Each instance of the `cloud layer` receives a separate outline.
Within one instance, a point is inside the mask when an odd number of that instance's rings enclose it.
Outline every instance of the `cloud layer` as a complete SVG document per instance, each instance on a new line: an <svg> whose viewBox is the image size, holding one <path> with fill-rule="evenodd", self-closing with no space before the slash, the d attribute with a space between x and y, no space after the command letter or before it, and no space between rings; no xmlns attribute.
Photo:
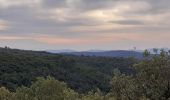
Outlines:
<svg viewBox="0 0 170 100"><path fill-rule="evenodd" d="M20 0L0 0L0 45L8 45L12 47L27 49L76 49L80 50L85 49L129 49L136 46L142 49L149 47L170 47L167 43L170 43L170 19L170 0L26 0L28 1ZM24 45L30 45L27 47Z"/></svg>

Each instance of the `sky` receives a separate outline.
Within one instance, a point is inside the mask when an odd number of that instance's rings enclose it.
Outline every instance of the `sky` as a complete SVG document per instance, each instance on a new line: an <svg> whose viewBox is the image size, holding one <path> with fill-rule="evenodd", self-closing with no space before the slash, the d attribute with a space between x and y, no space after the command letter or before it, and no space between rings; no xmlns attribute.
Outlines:
<svg viewBox="0 0 170 100"><path fill-rule="evenodd" d="M156 48L160 48L165 47L170 48L170 0L0 0L0 47L7 46L14 48L34 50L57 50L62 49L85 50L128 50L137 47L137 49Z"/></svg>

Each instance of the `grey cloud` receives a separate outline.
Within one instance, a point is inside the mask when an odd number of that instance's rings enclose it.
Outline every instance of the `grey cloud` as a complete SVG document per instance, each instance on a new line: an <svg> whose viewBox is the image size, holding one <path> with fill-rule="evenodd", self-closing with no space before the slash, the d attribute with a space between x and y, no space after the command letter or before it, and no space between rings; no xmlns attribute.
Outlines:
<svg viewBox="0 0 170 100"><path fill-rule="evenodd" d="M10 23L10 27L8 30L4 31L0 31L0 34L23 34L38 33L51 34L68 37L75 36L83 36L83 34L88 34L90 35L92 33L82 32L73 32L69 31L69 28L75 26L86 26L86 28L93 26L97 26L101 24L94 21L92 20L94 19L78 18L69 18L66 21L62 22L56 20L50 19L41 19L36 16L38 16L49 17L48 13L49 9L62 8L74 9L73 12L69 12L68 18L69 16L76 16L81 13L85 13L82 11L87 11L105 9L116 6L117 2L124 2L124 1L128 2L128 0L70 0L73 1L72 4L68 5L66 0L42 0L42 4L39 5L43 6L39 8L23 7L25 6L12 7L5 9L0 9L0 19L9 21ZM150 14L148 15L159 14L169 11L170 5L169 7L170 1L170 0L142 0L144 1L151 5L151 9L141 12L132 12L132 14L141 15L145 15ZM145 25L145 24L142 20L138 20L132 19L130 20L126 19L124 20L113 21L109 22L112 23L124 25ZM47 11L47 13L45 14L40 14L36 12L37 8L42 10ZM139 31L143 31L141 30L149 31L149 28L146 29L142 28L137 29L137 30L133 29L131 30L135 30L132 32ZM110 30L110 32L120 32L123 30ZM124 29L123 32L126 32L131 31L130 29ZM98 32L98 30L96 30L96 34L102 32L108 32L106 31L102 31ZM156 28L159 29L163 32L163 28ZM126 12L125 16L131 15L127 13ZM135 0L129 0L130 2L134 1L135 3ZM155 29L151 27L150 27L150 29ZM57 15L56 18L57 20ZM165 29L168 30L170 29Z"/></svg>
<svg viewBox="0 0 170 100"><path fill-rule="evenodd" d="M111 23L125 25L144 25L144 23L140 21L136 20L120 20L116 21L111 21Z"/></svg>
<svg viewBox="0 0 170 100"><path fill-rule="evenodd" d="M148 3L151 7L150 9L144 11L138 12L134 13L136 14L141 15L152 15L165 13L170 11L170 5L169 7L170 1L170 0L142 0Z"/></svg>
<svg viewBox="0 0 170 100"><path fill-rule="evenodd" d="M0 9L1 14L0 15L0 19L6 20L10 22L9 26L10 25L8 30L2 32L1 30L0 34L25 34L38 33L47 34L51 34L59 36L63 36L67 37L74 36L79 36L83 35L83 34L71 32L67 29L70 27L77 26L86 26L95 25L95 23L90 23L93 22L87 19L81 19L83 18L77 19L71 19L67 21L63 22L56 21L49 19L41 19L37 17L36 9L32 9L25 7L12 7L14 8L10 8L3 10L5 9ZM40 16L48 17L48 13Z"/></svg>
<svg viewBox="0 0 170 100"><path fill-rule="evenodd" d="M139 27L131 28L118 29L114 29L102 30L98 30L95 32L99 34L106 33L112 33L110 34L119 33L130 33L143 34L148 35L146 34L151 34L152 32L152 34L156 33L161 34L165 34L169 33L170 29L170 26L161 26L163 27L157 26L137 26Z"/></svg>
<svg viewBox="0 0 170 100"><path fill-rule="evenodd" d="M170 0L149 0L151 1L147 1L152 5L153 10L152 8L153 13L155 9L155 11L160 10L164 10L165 11L170 10L170 5L169 7L170 1Z"/></svg>
<svg viewBox="0 0 170 100"><path fill-rule="evenodd" d="M84 11L89 10L101 9L109 7L115 5L113 4L119 0L80 0L80 2L76 5L74 5L82 10L86 10Z"/></svg>
<svg viewBox="0 0 170 100"><path fill-rule="evenodd" d="M113 34L117 34L126 33L127 35L130 33L137 34L141 34L150 36L154 35L154 32L161 35L170 33L170 25L168 17L163 17L166 24L164 22L155 24L154 22L158 22L154 18L160 15L160 17L166 13L170 13L170 0L40 0L43 2L35 3L28 3L30 4L22 3L25 5L17 5L5 8L0 7L0 20L4 20L9 22L9 28L6 30L0 30L0 35L9 36L24 36L22 37L36 36L40 34L51 35L55 37L67 38L71 39L80 38L85 38L103 36L112 36ZM19 40L5 41L1 40L1 45L8 45L12 47L31 49L56 48L66 48L66 46L61 44L62 45L55 45L45 44L37 41L27 40ZM132 44L128 41L123 42L116 43L112 42L103 45L96 43L94 46L93 44L73 46L74 45L68 45L67 48L78 48L76 49L96 48L98 47L103 48L108 48L117 46L119 48L121 44L123 48L125 46ZM117 12L115 17L113 11L113 19L112 16L112 12L107 13L107 9L112 11L114 7L123 5L126 1L127 3L140 2L145 2L143 5L139 3L140 7L143 6L144 10L137 10L138 5L131 4L132 8L134 8L129 10L135 10L137 11L129 11L121 13ZM60 16L60 13L55 13L56 9L62 10L63 8L69 10L64 13L66 17L64 21L57 20ZM101 10L101 12L99 11L99 14L92 14L92 18L88 16L80 16L93 10ZM142 19L145 17L147 18L147 16L154 19L153 21L151 18L151 24L149 19ZM145 9L145 3L151 7L149 9ZM123 27L123 25L134 25L129 27ZM139 41L132 42L140 46L137 42L141 42ZM110 21L106 20L110 18L112 19ZM101 14L106 10L106 13ZM53 15L53 18L48 18ZM31 4L35 4L32 7ZM101 18L107 18L104 20ZM108 26L113 24L113 26ZM23 2L25 1L20 0ZM149 37L147 38L153 38ZM13 0L8 0L11 1ZM96 15L96 20L95 18ZM119 18L116 17L121 17Z"/></svg>
<svg viewBox="0 0 170 100"><path fill-rule="evenodd" d="M121 0L43 0L43 4L45 7L52 8L58 8L62 7L61 8L65 7L65 8L69 7L73 7L72 8L77 10L78 11L87 11L92 10L101 9L105 8L103 9L109 8L115 4L117 2Z"/></svg>
<svg viewBox="0 0 170 100"><path fill-rule="evenodd" d="M51 8L56 8L59 7L57 8L62 7L66 7L67 5L67 4L66 0L42 0L42 3L44 7Z"/></svg>

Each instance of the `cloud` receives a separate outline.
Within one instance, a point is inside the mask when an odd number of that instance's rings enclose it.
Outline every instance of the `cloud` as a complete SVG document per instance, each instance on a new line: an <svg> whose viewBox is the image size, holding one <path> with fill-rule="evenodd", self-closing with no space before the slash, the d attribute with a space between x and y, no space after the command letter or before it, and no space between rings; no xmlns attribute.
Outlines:
<svg viewBox="0 0 170 100"><path fill-rule="evenodd" d="M44 7L47 7L47 8L55 8L58 7L58 8L60 7L62 8L67 6L67 0L43 0L42 4ZM69 1L69 0L68 0ZM71 0L70 0L71 1Z"/></svg>
<svg viewBox="0 0 170 100"><path fill-rule="evenodd" d="M119 24L126 25L144 25L144 23L140 21L136 20L119 20L117 21L111 21L111 23Z"/></svg>
<svg viewBox="0 0 170 100"><path fill-rule="evenodd" d="M160 34L164 35L170 32L170 5L169 7L170 0L108 0L26 0L28 1L20 0L0 0L0 35L8 35L8 37L1 37L1 39L7 39L7 38L15 40L16 39L23 40L25 39L30 41L32 40L46 44L57 44L55 45L64 44L72 44L80 43L76 45L85 44L99 44L103 43L110 44L115 40L119 43L122 43L123 39L130 41L134 39L127 38L129 39L124 38L129 35L136 38L142 34L146 35L147 34ZM147 37L143 37L143 38L151 39ZM159 37L163 39L167 37ZM45 37L41 36L45 34ZM134 40L139 41L140 39ZM28 36L30 38L25 38ZM9 36L13 35L13 37ZM40 38L37 37L40 36Z"/></svg>
<svg viewBox="0 0 170 100"><path fill-rule="evenodd" d="M26 38L15 36L0 36L0 40L20 40L24 39L22 40L26 39L28 38Z"/></svg>
<svg viewBox="0 0 170 100"><path fill-rule="evenodd" d="M20 0L0 0L0 8L7 8L14 7L23 6L34 7L32 6L36 5L42 1L40 0L26 0L28 1Z"/></svg>
<svg viewBox="0 0 170 100"><path fill-rule="evenodd" d="M0 31L5 30L7 30L9 26L8 27L8 22L3 20L0 20Z"/></svg>
<svg viewBox="0 0 170 100"><path fill-rule="evenodd" d="M31 35L26 35L28 36L22 35L24 36L7 35L0 35L0 40L10 40L8 41L15 40L28 40L35 41L48 44L51 45L62 45L60 44L67 45L72 45L72 44L76 45L80 45L82 44L86 45L99 43L103 44L111 42L115 42L125 40L123 39L132 40L140 38L138 37L141 35L131 34L106 34L95 36L90 36L92 37L87 36L83 37L74 37L70 38L68 37L61 37L53 35L40 34L36 35L38 34L33 34ZM136 37L129 37L129 35L134 36ZM138 38L136 38L137 36Z"/></svg>

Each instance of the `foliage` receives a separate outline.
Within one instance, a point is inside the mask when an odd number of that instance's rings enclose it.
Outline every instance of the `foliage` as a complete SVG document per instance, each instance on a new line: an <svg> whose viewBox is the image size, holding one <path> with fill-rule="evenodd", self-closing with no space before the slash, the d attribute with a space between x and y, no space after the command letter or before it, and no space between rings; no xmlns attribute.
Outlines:
<svg viewBox="0 0 170 100"><path fill-rule="evenodd" d="M38 80L29 87L21 87L17 89L15 93L14 92L10 92L6 89L2 87L0 90L0 100L106 100L106 98L108 98L107 100L111 97L108 97L104 96L99 90L96 92L89 92L89 93L85 95L86 94L79 94L77 93L73 90L67 87L65 83L59 81L54 79L55 78L47 77L46 79L41 77L36 79ZM111 100L113 100L113 99L109 99Z"/></svg>
<svg viewBox="0 0 170 100"><path fill-rule="evenodd" d="M67 87L66 84L60 82L54 79L55 78L48 77L47 79L41 78L37 78L39 79L28 88L29 87L21 87L17 89L15 93L12 93L5 89L6 88L1 88L0 91L0 100L78 100L78 94L72 90Z"/></svg>
<svg viewBox="0 0 170 100"><path fill-rule="evenodd" d="M123 100L127 100L125 99L130 100L137 100L138 94L136 93L138 90L137 86L135 82L135 81L132 76L120 75L115 75L112 79L111 83L112 85L112 91L114 96L118 98L116 99Z"/></svg>
<svg viewBox="0 0 170 100"><path fill-rule="evenodd" d="M30 88L24 87L18 88L16 92L15 97L18 100L76 100L76 99L78 95L77 93L72 90L68 88L67 88L66 84L60 82L54 79L54 78L49 77L46 79L42 78L38 78L38 80L36 82L32 84Z"/></svg>
<svg viewBox="0 0 170 100"><path fill-rule="evenodd" d="M108 92L111 86L109 83L112 76L113 70L113 69L117 68L118 69L122 72L127 74L133 72L130 66L132 66L134 62L130 59L126 58L117 58L97 57L75 56L52 54L45 52L27 51L14 49L6 48L0 48L0 86L3 86L7 88L11 91L15 91L17 88L22 86L22 85L26 86L30 86L32 81L36 81L36 77L45 77L50 75L51 76L60 81L63 81L68 84L69 87L80 93L84 93L97 88L104 92Z"/></svg>
<svg viewBox="0 0 170 100"><path fill-rule="evenodd" d="M155 50L155 55L151 55L147 50L144 53L144 57L139 63L135 64L129 74L125 73L122 73L121 67L111 67L111 65L117 66L127 64L129 65L135 63L134 59L130 58L129 59L117 58L80 57L76 56L65 56L42 53L20 51L15 54L14 51L9 51L9 49L3 53L0 53L2 58L0 58L1 64L0 76L2 88L0 88L0 100L169 100L170 98L170 52L166 52L162 49L160 54L156 53L159 51ZM42 77L50 75L56 78L49 77L45 78ZM91 90L87 93L83 93L84 89L86 91ZM43 76L36 79L37 80L33 79L38 76ZM127 62L121 63L120 59ZM42 67L36 67L36 65L42 65ZM109 77L112 73L113 75L112 79ZM68 86L64 83L60 81L67 82ZM111 85L108 86L110 78L111 80L110 83ZM105 92L108 88L109 92ZM92 90L97 89L97 92ZM59 81L55 79L58 77ZM108 69L104 69L103 66ZM7 89L3 87L9 87ZM27 67L22 67L25 65ZM11 90L12 87L13 93ZM31 84L31 80L33 83ZM20 61L16 60L19 59ZM60 75L60 77L57 76ZM78 92L75 91L78 90Z"/></svg>
<svg viewBox="0 0 170 100"><path fill-rule="evenodd" d="M112 93L117 99L122 100L135 100L139 99L160 100L165 100L170 99L170 58L168 52L162 51L161 51L160 55L155 55L151 57L150 56L148 52L146 50L145 55L147 55L145 59L138 64L134 65L134 68L137 74L129 76L122 74L118 74L113 77L111 82L112 86Z"/></svg>
<svg viewBox="0 0 170 100"><path fill-rule="evenodd" d="M91 91L87 94L82 96L81 100L104 100L105 97L99 89L96 90L98 91Z"/></svg>
<svg viewBox="0 0 170 100"><path fill-rule="evenodd" d="M8 91L5 87L1 87L0 90L0 100L12 100L13 94Z"/></svg>

